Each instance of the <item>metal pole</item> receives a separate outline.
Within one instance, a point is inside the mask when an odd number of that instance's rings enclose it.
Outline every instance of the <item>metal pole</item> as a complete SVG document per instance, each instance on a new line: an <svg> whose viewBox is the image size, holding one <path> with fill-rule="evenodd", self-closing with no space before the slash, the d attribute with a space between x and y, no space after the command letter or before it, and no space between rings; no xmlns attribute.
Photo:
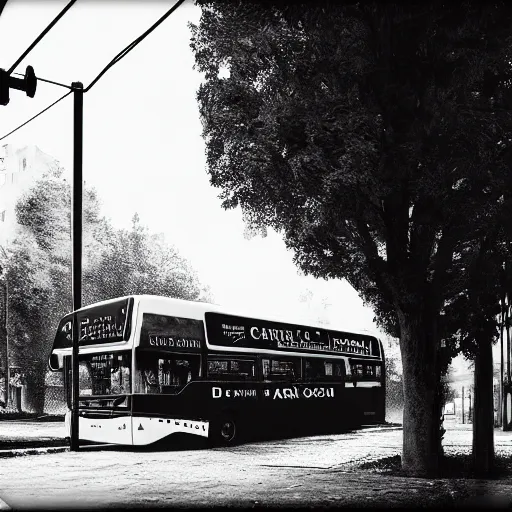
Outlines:
<svg viewBox="0 0 512 512"><path fill-rule="evenodd" d="M4 368L4 382L5 386L4 391L4 397L5 407L8 407L9 397L9 374L8 349L9 351L8 342L7 320L8 310L7 302L8 298L8 291L7 276L5 268L0 267L2 282L2 300L0 301L2 304L2 311L0 312L0 316L2 325L0 326L1 338L3 338L3 345L4 353L2 357L2 361Z"/></svg>
<svg viewBox="0 0 512 512"><path fill-rule="evenodd" d="M505 319L504 302L504 298L502 298L501 309L501 318L500 341L500 389L499 412L499 424L502 428L504 424L503 420L504 416L504 358L503 350L504 348L504 325Z"/></svg>
<svg viewBox="0 0 512 512"><path fill-rule="evenodd" d="M83 84L75 81L72 85L74 96L74 107L73 138L74 142L73 173L72 214L72 280L73 312L81 308L82 282L82 208L83 180L82 164L83 160ZM79 328L76 312L73 317L72 377L72 410L71 419L70 450L79 451L79 365L78 361L79 345Z"/></svg>
<svg viewBox="0 0 512 512"><path fill-rule="evenodd" d="M6 381L5 381L6 403L5 401L6 406L8 405L10 386L10 381L9 358L9 340L8 327L9 309L8 304L9 294L8 279L6 274L5 277L5 348L5 366L6 364L5 375Z"/></svg>
<svg viewBox="0 0 512 512"><path fill-rule="evenodd" d="M462 387L462 424L466 423L465 422L465 418L464 403L464 387Z"/></svg>

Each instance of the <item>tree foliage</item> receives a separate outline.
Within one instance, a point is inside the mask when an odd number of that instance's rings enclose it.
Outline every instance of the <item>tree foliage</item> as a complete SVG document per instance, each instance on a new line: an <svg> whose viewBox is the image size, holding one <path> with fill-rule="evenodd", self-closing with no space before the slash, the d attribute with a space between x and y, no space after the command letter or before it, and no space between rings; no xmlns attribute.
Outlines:
<svg viewBox="0 0 512 512"><path fill-rule="evenodd" d="M405 386L404 469L421 474L437 467L440 358L440 317L444 304L469 286L464 273L452 271L458 254L474 258L508 202L503 191L510 188L510 76L509 51L512 33L512 6L504 2L456 5L444 4L360 3L323 1L305 4L199 0L202 12L199 26L193 28L192 44L198 68L206 78L197 93L207 146L208 170L212 185L220 188L225 208L240 207L253 224L270 226L282 232L287 245L294 250L296 264L305 272L321 278L346 278L377 313L377 320L391 333L400 336Z"/></svg>
<svg viewBox="0 0 512 512"><path fill-rule="evenodd" d="M58 321L72 309L71 280L71 193L70 186L57 171L39 181L17 202L16 209L18 224L16 237L9 249L8 260L9 305L9 331L11 365L18 366L29 389L29 406L41 413L44 399L44 376ZM190 300L203 300L210 297L208 289L201 286L194 270L172 245L168 244L163 235L150 233L140 222L138 215L134 216L131 230L116 229L101 214L101 206L95 190L85 187L83 210L83 305L102 300L132 294L155 294Z"/></svg>

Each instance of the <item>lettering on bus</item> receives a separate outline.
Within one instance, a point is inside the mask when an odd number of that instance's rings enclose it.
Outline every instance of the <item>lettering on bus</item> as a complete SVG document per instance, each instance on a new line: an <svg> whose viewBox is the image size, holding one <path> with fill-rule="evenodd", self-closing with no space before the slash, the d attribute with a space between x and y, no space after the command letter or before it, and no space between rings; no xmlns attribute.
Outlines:
<svg viewBox="0 0 512 512"><path fill-rule="evenodd" d="M127 340L130 334L130 322L129 320L133 299L127 299L97 306L92 306L76 312L76 315L79 327L79 345L91 345L105 342L107 343ZM73 328L72 330L74 314L68 314L60 321L52 351L59 348L67 348L72 346Z"/></svg>
<svg viewBox="0 0 512 512"><path fill-rule="evenodd" d="M361 340L346 338L331 338L332 342L330 345L329 340L323 341L320 339L322 335L320 331L315 331L314 334L317 340L311 340L311 332L304 330L297 329L296 331L280 329L260 328L254 326L250 328L250 333L253 339L258 340L262 339L273 342L277 342L277 348L290 348L314 350L346 352L364 355L372 355L371 344L370 340L361 339Z"/></svg>
<svg viewBox="0 0 512 512"><path fill-rule="evenodd" d="M245 327L237 325L231 325L222 323L223 334L226 338L230 338L234 344L240 341L245 340Z"/></svg>
<svg viewBox="0 0 512 512"><path fill-rule="evenodd" d="M236 345L248 348L266 348L274 350L307 351L342 354L355 354L375 357L379 357L379 345L377 339L369 335L330 330L263 320L253 319L208 312L205 314L207 331L209 340L212 345L231 346Z"/></svg>
<svg viewBox="0 0 512 512"><path fill-rule="evenodd" d="M120 321L111 315L97 317L92 319L88 316L82 317L80 320L80 342L87 340L112 339L122 339L125 322L124 318Z"/></svg>
<svg viewBox="0 0 512 512"><path fill-rule="evenodd" d="M195 339L183 338L179 338L171 336L158 335L154 334L149 334L149 345L152 347L169 347L184 348L188 348L201 349L201 340Z"/></svg>
<svg viewBox="0 0 512 512"><path fill-rule="evenodd" d="M309 387L299 388L295 386L283 388L276 388L272 393L270 389L264 389L264 397L270 397L272 394L272 399L293 399L304 398L308 399L313 398L334 398L334 388L316 387L313 388Z"/></svg>
<svg viewBox="0 0 512 512"><path fill-rule="evenodd" d="M203 323L199 320L164 315L151 313L144 313L142 322L139 345L141 348L154 349L171 352L180 351L190 351L199 352L204 344L204 332Z"/></svg>
<svg viewBox="0 0 512 512"><path fill-rule="evenodd" d="M340 350L338 351L353 353L363 355L372 355L371 344L370 340L364 340L349 339L347 338L343 339L333 338L333 350Z"/></svg>
<svg viewBox="0 0 512 512"><path fill-rule="evenodd" d="M212 387L212 398L220 398L224 397L229 398L256 398L256 389L236 389L228 388Z"/></svg>

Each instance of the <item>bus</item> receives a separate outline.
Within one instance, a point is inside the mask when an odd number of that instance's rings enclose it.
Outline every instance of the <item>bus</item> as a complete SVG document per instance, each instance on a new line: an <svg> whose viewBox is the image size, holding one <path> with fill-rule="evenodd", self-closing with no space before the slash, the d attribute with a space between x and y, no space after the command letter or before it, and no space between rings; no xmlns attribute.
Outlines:
<svg viewBox="0 0 512 512"><path fill-rule="evenodd" d="M251 433L308 424L319 428L329 426L334 429L385 422L385 360L381 341L374 336L233 314L216 305L157 296L135 295L95 303L66 315L59 323L49 360L50 370L63 371L68 407L64 423L70 434L71 404L71 370L73 319L77 318L79 337L79 439L85 441L131 445L148 445L178 433L200 436L217 445L231 445Z"/></svg>

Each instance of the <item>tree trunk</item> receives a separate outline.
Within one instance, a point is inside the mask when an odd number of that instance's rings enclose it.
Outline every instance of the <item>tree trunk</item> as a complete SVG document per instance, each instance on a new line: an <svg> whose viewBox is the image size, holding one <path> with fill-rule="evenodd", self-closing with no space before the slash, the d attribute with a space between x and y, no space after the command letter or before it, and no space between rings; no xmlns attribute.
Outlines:
<svg viewBox="0 0 512 512"><path fill-rule="evenodd" d="M492 340L482 338L478 340L478 352L475 360L474 383L474 411L473 434L473 466L475 473L481 476L489 474L493 470L494 464L494 411L493 388L493 373Z"/></svg>
<svg viewBox="0 0 512 512"><path fill-rule="evenodd" d="M399 317L401 333L400 342L403 370L404 401L402 469L408 474L418 476L433 475L439 470L440 440L439 433L440 423L438 402L437 398L438 360L437 318L423 313L407 313L399 312Z"/></svg>

